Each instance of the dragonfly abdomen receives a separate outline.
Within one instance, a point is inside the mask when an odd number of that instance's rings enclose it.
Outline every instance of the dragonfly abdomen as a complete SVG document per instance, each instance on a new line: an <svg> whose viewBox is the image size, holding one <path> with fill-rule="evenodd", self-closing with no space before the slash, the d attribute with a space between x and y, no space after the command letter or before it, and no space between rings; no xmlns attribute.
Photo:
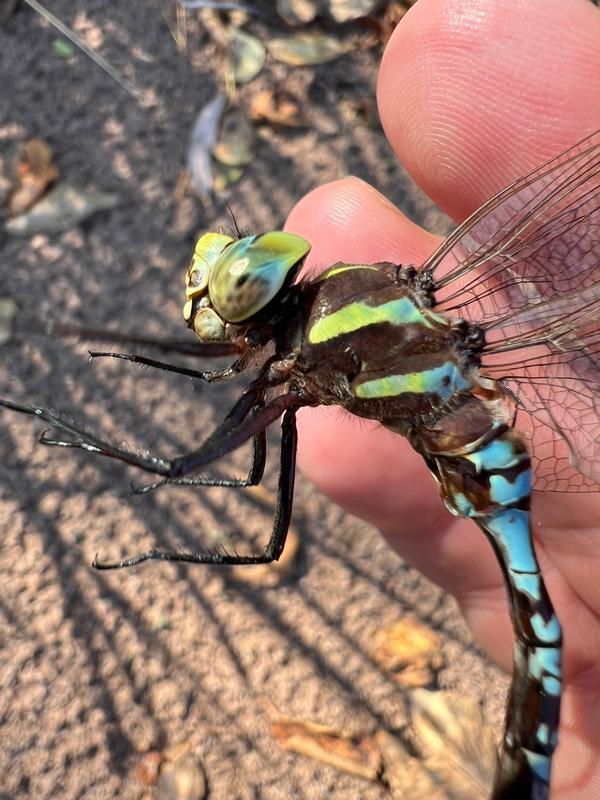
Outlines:
<svg viewBox="0 0 600 800"><path fill-rule="evenodd" d="M496 417L494 404L472 396L458 409L441 418L432 429L415 431L411 438L426 460L440 487L443 500L452 513L473 519L490 541L504 573L516 643L514 661L514 675L508 702L506 730L495 785L494 798L548 797L551 757L557 743L560 703L562 630L546 590L532 542L529 511L531 487L530 459L525 446L518 436ZM471 437L465 438L464 426L457 427L455 417L468 418L472 421ZM474 430L487 419L489 426Z"/></svg>

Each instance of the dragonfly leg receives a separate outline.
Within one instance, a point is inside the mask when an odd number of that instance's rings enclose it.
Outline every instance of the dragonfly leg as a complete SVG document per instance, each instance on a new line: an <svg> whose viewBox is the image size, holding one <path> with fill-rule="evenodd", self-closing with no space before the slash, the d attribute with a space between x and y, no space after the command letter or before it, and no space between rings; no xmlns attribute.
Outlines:
<svg viewBox="0 0 600 800"><path fill-rule="evenodd" d="M247 389L221 424L200 448L182 456L169 460L137 454L111 444L78 428L49 409L28 406L6 399L0 399L0 406L44 420L57 430L73 437L74 441L68 442L41 438L53 445L79 448L110 457L152 473L164 476L168 480L179 480L204 465L232 451L249 439L254 438L254 458L247 482L259 482L264 466L264 432L267 426L283 414L279 489L273 533L262 554L249 556L231 555L227 553L178 553L154 550L133 558L110 564L94 563L98 568L111 568L133 565L149 559L157 559L219 564L244 564L267 563L280 557L290 519L294 481L296 440L295 411L298 405L297 398L292 395L279 395L266 406L259 399L262 389L259 383ZM219 485L215 482L207 485Z"/></svg>
<svg viewBox="0 0 600 800"><path fill-rule="evenodd" d="M493 800L548 800L551 758L557 743L560 710L562 631L544 584L532 543L528 511L514 508L503 508L496 513L477 520L492 543L504 571L516 640L513 679L508 700L506 730L492 796Z"/></svg>
<svg viewBox="0 0 600 800"><path fill-rule="evenodd" d="M285 401L289 396L281 395L269 406L257 405L260 390L249 388L238 401L222 423L199 449L171 460L136 453L115 445L74 425L57 412L47 408L30 406L0 397L0 406L38 418L50 424L53 429L73 438L68 441L50 438L44 434L39 438L41 442L50 446L73 447L111 457L142 470L168 478L179 478L210 462L241 445L277 418L286 409Z"/></svg>
<svg viewBox="0 0 600 800"><path fill-rule="evenodd" d="M250 468L247 477L243 479L213 478L202 476L186 477L170 479L166 479L134 488L134 494L146 494L164 485L218 487L233 488L244 488L258 485L262 479L266 462L266 434L264 430L256 434L252 440L253 449Z"/></svg>
<svg viewBox="0 0 600 800"><path fill-rule="evenodd" d="M252 351L246 351L230 365L223 369L204 371L195 370L159 361L148 357L125 353L89 351L90 359L101 358L111 358L124 360L165 371L173 372L202 380L209 383L226 380L234 377L245 369Z"/></svg>
<svg viewBox="0 0 600 800"><path fill-rule="evenodd" d="M157 560L228 565L247 565L269 563L279 559L284 548L291 517L295 477L295 467L297 443L297 434L295 416L295 408L285 410L283 417L277 500L274 515L272 533L262 553L251 555L230 554L226 552L178 552L154 549L130 558L111 563L94 560L93 565L99 569L111 569L132 566L147 560Z"/></svg>

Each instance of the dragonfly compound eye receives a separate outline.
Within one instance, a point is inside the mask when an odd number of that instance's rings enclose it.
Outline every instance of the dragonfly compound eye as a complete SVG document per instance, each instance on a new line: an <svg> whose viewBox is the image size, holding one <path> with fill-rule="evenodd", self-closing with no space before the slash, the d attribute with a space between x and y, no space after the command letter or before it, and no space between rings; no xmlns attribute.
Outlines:
<svg viewBox="0 0 600 800"><path fill-rule="evenodd" d="M284 286L289 285L310 249L308 241L294 234L275 231L258 236L249 236L236 241L221 252L209 274L208 283L208 293L211 305L226 322L237 323L247 320L265 308Z"/></svg>

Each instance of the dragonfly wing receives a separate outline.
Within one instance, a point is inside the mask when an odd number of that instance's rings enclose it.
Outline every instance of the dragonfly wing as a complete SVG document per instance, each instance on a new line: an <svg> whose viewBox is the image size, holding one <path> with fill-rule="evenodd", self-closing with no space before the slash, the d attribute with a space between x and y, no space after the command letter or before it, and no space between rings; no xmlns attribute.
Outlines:
<svg viewBox="0 0 600 800"><path fill-rule="evenodd" d="M463 224L424 264L436 280L436 310L474 322L484 330L486 343L482 356L481 374L496 379L516 401L516 423L531 440L533 456L538 463L537 485L544 488L577 491L595 489L600 482L600 131L501 191Z"/></svg>
<svg viewBox="0 0 600 800"><path fill-rule="evenodd" d="M439 309L482 324L560 293L584 287L597 281L600 261L600 130L525 177L516 181L487 202L458 228L422 266L433 274L436 285L436 297Z"/></svg>

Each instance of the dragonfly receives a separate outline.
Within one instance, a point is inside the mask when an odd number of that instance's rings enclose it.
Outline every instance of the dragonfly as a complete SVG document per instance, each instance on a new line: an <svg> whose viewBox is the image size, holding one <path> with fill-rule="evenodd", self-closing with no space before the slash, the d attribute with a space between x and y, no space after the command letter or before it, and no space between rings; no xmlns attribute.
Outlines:
<svg viewBox="0 0 600 800"><path fill-rule="evenodd" d="M207 232L199 238L185 277L184 320L197 339L185 344L106 334L121 341L158 345L164 350L206 356L232 356L226 368L201 371L130 353L94 351L92 357L112 357L217 383L252 370L252 379L224 419L199 447L172 459L132 452L80 428L56 411L2 398L0 406L43 420L55 433L43 432L39 441L48 446L79 449L118 460L155 476L154 482L136 489L143 494L166 485L246 487L261 483L266 461L266 428L281 419L278 490L271 535L262 552L246 554L212 551L188 552L156 549L113 562L93 562L98 569L129 567L151 559L212 564L255 564L276 561L283 552L292 509L297 441L296 415L301 406L338 405L357 416L375 420L406 439L425 460L451 513L473 520L490 542L504 574L515 639L514 667L505 724L491 800L546 800L549 796L551 761L558 739L561 692L562 629L543 580L533 544L530 517L532 486L561 491L595 491L600 481L600 130L506 187L475 212L421 265L336 263L312 278L297 279L311 243L291 232L271 231L258 236ZM199 473L202 468L251 440L252 456L247 478L211 478Z"/></svg>

